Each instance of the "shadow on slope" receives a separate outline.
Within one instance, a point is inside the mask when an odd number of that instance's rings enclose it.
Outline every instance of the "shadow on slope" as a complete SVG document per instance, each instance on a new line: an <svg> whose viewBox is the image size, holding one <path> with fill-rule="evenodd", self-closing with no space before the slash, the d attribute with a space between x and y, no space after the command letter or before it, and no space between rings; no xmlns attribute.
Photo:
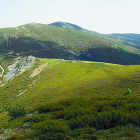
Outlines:
<svg viewBox="0 0 140 140"><path fill-rule="evenodd" d="M97 48L89 49L88 52L84 53L85 54L81 53L82 54L78 57L80 57L80 60L95 61L100 62L104 62L118 64L126 65L133 64L133 65L136 64L140 64L140 55L124 51L123 50L109 47L99 47Z"/></svg>
<svg viewBox="0 0 140 140"><path fill-rule="evenodd" d="M68 59L85 60L90 61L105 62L119 64L127 65L130 64L140 64L140 55L124 51L124 50L119 49L102 45L100 46L102 47L95 47L94 44L91 48L87 48L82 46L76 46L75 49L76 47L75 51L70 47L63 45L65 46L60 46L60 45L55 43L51 41L44 41L38 40L34 38L25 37L21 37L17 39L15 38L9 38L8 41L2 42L0 45L0 51L1 55L20 56L25 56L32 55L36 57L45 58L53 58ZM77 50L79 54L77 56ZM86 50L83 52L84 48Z"/></svg>
<svg viewBox="0 0 140 140"><path fill-rule="evenodd" d="M68 59L68 56L72 54L71 53L67 51L64 51L64 48L53 42L49 41L41 41L34 38L25 37L21 37L17 39L15 38L9 38L9 40L1 43L0 46L0 54L3 55L8 55L12 56L16 55L25 56L32 55L36 57L45 58L57 58ZM77 56L76 59L78 59Z"/></svg>

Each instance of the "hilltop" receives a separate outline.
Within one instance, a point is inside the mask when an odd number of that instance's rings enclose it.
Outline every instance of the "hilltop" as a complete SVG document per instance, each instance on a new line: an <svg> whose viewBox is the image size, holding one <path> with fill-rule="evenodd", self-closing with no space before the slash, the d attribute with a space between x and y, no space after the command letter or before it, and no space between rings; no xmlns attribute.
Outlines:
<svg viewBox="0 0 140 140"><path fill-rule="evenodd" d="M81 27L77 25L65 22L64 22L58 21L60 22L55 22L48 25L58 26L56 27L58 27L70 29L79 31L83 31L84 29Z"/></svg>

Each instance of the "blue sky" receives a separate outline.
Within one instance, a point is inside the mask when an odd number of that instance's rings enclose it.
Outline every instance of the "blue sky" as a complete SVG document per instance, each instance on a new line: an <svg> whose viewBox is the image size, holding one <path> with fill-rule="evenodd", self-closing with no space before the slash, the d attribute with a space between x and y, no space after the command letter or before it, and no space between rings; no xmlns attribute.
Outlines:
<svg viewBox="0 0 140 140"><path fill-rule="evenodd" d="M0 28L9 27L17 27L17 26L33 22L47 24L59 21L67 22L75 24L80 26L86 29L99 32L100 33L139 33L140 35L140 0L0 0Z"/></svg>

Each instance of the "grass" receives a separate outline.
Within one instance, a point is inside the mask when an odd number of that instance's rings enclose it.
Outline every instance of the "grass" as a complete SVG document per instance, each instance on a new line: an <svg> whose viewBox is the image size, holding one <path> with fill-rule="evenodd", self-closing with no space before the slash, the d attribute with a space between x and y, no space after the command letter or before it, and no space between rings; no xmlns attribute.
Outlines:
<svg viewBox="0 0 140 140"><path fill-rule="evenodd" d="M32 132L34 127L38 129L39 125L44 125L45 122L41 121L48 121L47 118L51 119L49 123L53 123L55 126L55 119L60 121L59 123L63 126L69 126L66 115L64 119L63 116L62 118L64 109L70 113L70 108L64 107L66 106L61 107L60 105L68 101L74 108L79 107L76 104L76 100L80 100L78 104L85 105L90 103L88 100L90 100L91 104L97 105L103 103L109 104L107 109L109 111L113 109L110 105L110 102L117 102L121 100L123 104L121 107L123 113L129 113L124 111L123 108L129 109L135 111L131 108L133 104L128 104L134 102L136 103L140 96L140 88L139 84L140 78L139 76L140 72L140 65L127 65L127 66L108 63L99 62L71 61L52 59L36 58L36 63L24 73L16 77L1 87L0 105L1 109L0 116L0 126L6 130L10 127L12 132L9 136L15 132L17 127L20 130L16 133L19 135L19 131L23 129L24 124L26 125L25 119L28 122L33 121L29 123L30 127L31 136L35 138L35 134ZM95 135L90 136L81 131L76 128L76 132L72 131L68 136L78 138L90 137L107 138L112 138L116 136L121 138L125 135L129 135L128 133L136 138L137 132L132 127L128 132L124 130L124 132L121 136L121 130L125 128L128 129L129 128L125 125L111 135L110 127L108 131L96 131ZM25 108L28 113L32 113L37 116L30 119L27 118L27 116L21 117L10 121L10 117L6 114L9 113L6 111L8 107L13 107L16 105L21 106ZM50 111L44 113L46 119L41 120L38 115L38 108L44 105L44 106L48 105L52 107ZM47 63L48 61L49 65L45 67L41 73L34 77L30 78L29 77L33 70L43 64ZM38 121L38 126L34 126L34 121ZM25 137L29 137L29 133L24 132ZM115 126L112 131L116 131L115 130L117 126ZM93 110L98 107L93 106ZM80 112L84 111L84 108L79 111ZM67 124L61 124L61 121ZM63 131L61 132L66 134L68 133ZM24 94L19 95L22 91ZM79 132L81 135L76 136ZM135 124L131 124L136 128ZM51 137L54 134L50 134ZM100 102L101 98L103 100ZM52 130L51 128L48 129ZM62 134L59 135L63 136ZM54 117L57 116L57 118Z"/></svg>
<svg viewBox="0 0 140 140"><path fill-rule="evenodd" d="M71 61L65 61L52 59L40 59L34 66L21 75L17 77L11 81L1 88L1 95L3 95L1 98L1 103L2 105L6 104L6 99L8 103L12 103L13 104L18 103L21 105L26 105L28 109L38 104L42 104L48 102L54 102L68 98L77 97L75 98L82 97L80 96L89 98L95 96L109 96L114 97L123 96L128 90L130 88L132 92L130 96L133 96L133 93L135 93L135 96L139 96L139 71L139 65L129 66L116 65L97 62L87 63L82 62L78 61L75 62ZM49 65L38 75L32 78L29 78L32 70L37 67L49 61ZM18 97L16 96L21 93L19 92L27 90L24 94ZM36 81L33 85L33 81Z"/></svg>

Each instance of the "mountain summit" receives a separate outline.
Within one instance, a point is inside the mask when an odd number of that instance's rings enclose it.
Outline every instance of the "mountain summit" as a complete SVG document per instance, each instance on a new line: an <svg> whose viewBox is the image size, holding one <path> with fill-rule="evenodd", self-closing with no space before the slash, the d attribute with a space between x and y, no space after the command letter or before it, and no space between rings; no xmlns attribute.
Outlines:
<svg viewBox="0 0 140 140"><path fill-rule="evenodd" d="M82 29L80 26L73 24L65 22L59 21L57 22L55 22L48 25L58 26L56 27L58 27L70 29L79 31L83 31L83 27Z"/></svg>

